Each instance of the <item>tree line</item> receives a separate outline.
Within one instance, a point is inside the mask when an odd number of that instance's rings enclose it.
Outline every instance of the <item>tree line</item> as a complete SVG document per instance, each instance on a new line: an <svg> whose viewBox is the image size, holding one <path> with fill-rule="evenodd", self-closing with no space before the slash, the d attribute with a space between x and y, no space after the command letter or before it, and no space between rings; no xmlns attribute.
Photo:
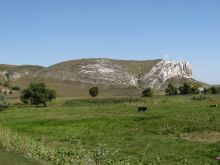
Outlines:
<svg viewBox="0 0 220 165"><path fill-rule="evenodd" d="M180 95L197 94L201 94L199 93L208 94L219 94L220 92L220 87L214 86L207 88L199 88L199 86L197 85L193 85L186 82L182 85L178 87L173 84L174 83L169 83L166 89L165 90L165 94L168 95ZM152 97L154 94L154 89L149 87L142 92L142 96L145 97Z"/></svg>
<svg viewBox="0 0 220 165"><path fill-rule="evenodd" d="M42 105L46 107L48 102L50 102L56 98L56 91L52 89L50 89L43 83L30 83L28 87L25 89L21 91L20 99L24 104L37 105ZM169 83L166 89L165 90L166 95L180 95L197 94L201 93L208 94L219 94L220 92L220 87L214 86L207 88L205 88L201 90L198 85L193 85L188 83L184 83L184 84L178 87L173 84L174 83ZM154 92L153 88L148 87L150 88L146 88L142 93L142 97L150 97L154 96ZM6 102L4 94L0 92L0 109L2 109L8 107L8 103ZM99 94L99 88L97 87L92 87L91 89L90 87L88 92L91 97L97 97Z"/></svg>

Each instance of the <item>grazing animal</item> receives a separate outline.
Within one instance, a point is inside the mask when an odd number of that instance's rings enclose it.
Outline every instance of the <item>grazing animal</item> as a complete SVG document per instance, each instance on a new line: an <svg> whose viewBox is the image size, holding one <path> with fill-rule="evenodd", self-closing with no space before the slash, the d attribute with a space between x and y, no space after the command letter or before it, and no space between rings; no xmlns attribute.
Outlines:
<svg viewBox="0 0 220 165"><path fill-rule="evenodd" d="M138 112L142 112L140 111L145 112L147 109L147 107L138 107Z"/></svg>
<svg viewBox="0 0 220 165"><path fill-rule="evenodd" d="M209 107L218 107L217 103L216 105L212 105Z"/></svg>

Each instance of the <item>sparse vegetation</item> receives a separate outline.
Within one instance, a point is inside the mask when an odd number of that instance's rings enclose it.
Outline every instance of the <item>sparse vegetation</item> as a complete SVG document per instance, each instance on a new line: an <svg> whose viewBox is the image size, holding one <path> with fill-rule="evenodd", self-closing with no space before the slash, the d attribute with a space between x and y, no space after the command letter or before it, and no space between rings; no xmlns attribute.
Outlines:
<svg viewBox="0 0 220 165"><path fill-rule="evenodd" d="M44 83L31 83L28 88L23 90L21 95L20 98L22 102L28 104L28 103L32 105L36 105L43 104L45 108L48 105L45 103L50 102L56 98L56 93L55 91L48 88L46 86Z"/></svg>
<svg viewBox="0 0 220 165"><path fill-rule="evenodd" d="M145 89L142 93L142 97L153 97L154 93L153 89L149 87L150 88Z"/></svg>
<svg viewBox="0 0 220 165"><path fill-rule="evenodd" d="M89 89L89 94L93 97L94 97L98 96L99 92L99 88L97 87L93 87Z"/></svg>

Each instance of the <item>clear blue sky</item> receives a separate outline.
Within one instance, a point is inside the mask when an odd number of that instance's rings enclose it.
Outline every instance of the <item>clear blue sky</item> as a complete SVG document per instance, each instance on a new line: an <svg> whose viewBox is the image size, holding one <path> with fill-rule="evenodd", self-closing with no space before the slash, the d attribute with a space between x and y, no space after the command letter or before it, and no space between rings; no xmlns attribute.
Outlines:
<svg viewBox="0 0 220 165"><path fill-rule="evenodd" d="M118 59L132 59L136 60L155 59L168 57L169 59L177 61L182 60L187 60L193 65L193 77L199 80L214 84L220 83L220 0L0 0L0 63L19 64L36 64L46 66L65 60L82 58L103 57Z"/></svg>

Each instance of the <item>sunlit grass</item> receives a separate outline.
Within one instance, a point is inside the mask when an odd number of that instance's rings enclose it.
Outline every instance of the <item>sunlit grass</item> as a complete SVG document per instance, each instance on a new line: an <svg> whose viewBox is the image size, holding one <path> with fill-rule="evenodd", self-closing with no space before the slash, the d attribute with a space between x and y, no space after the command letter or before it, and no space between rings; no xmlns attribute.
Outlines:
<svg viewBox="0 0 220 165"><path fill-rule="evenodd" d="M159 164L217 164L215 157L219 156L220 143L218 139L220 132L220 111L219 107L215 108L208 107L213 104L220 104L220 96L206 96L211 99L199 100L194 100L192 96L156 96L152 98L133 98L107 99L83 99L59 98L47 108L34 107L15 104L17 101L11 100L11 106L8 110L1 112L0 119L3 127L9 129L13 134L15 133L20 137L26 137L41 145L47 149L56 149L66 150L77 147L80 142L80 147L91 160L97 164L106 164L127 163L125 162L148 164L152 163ZM138 113L137 108L140 105L147 105L148 111L144 113ZM63 157L68 160L72 154L64 153ZM100 150L104 155L96 157ZM66 103L66 99L72 100ZM57 153L59 158L61 153ZM49 161L43 157L43 160Z"/></svg>

